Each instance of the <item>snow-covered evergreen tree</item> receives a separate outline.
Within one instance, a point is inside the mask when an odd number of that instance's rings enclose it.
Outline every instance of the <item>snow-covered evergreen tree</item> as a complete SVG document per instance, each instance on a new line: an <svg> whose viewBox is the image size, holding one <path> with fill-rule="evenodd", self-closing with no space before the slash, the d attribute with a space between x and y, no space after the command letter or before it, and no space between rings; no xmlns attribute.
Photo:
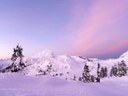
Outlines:
<svg viewBox="0 0 128 96"><path fill-rule="evenodd" d="M12 67L11 71L13 72L17 72L21 70L25 67L26 67L23 61L23 56L24 58L23 52L22 54L23 49L20 45L19 47L19 43L16 47L16 48L13 49L13 54L11 59L12 61Z"/></svg>
<svg viewBox="0 0 128 96"><path fill-rule="evenodd" d="M24 57L22 52L23 50L23 49L20 45L19 47L19 43L16 47L16 48L13 49L13 53L11 58L12 64L1 71L4 72L11 72L9 71L13 72L17 72L21 70L25 67L26 67L24 62L23 61L23 57Z"/></svg>
<svg viewBox="0 0 128 96"><path fill-rule="evenodd" d="M118 75L119 77L124 76L127 74L127 67L125 63L125 61L120 61L122 62L118 63Z"/></svg>
<svg viewBox="0 0 128 96"><path fill-rule="evenodd" d="M128 68L126 64L125 65L125 61L118 62L118 65L116 65L112 66L110 73L110 76L115 76L118 77L116 76L120 77L125 76L127 74Z"/></svg>

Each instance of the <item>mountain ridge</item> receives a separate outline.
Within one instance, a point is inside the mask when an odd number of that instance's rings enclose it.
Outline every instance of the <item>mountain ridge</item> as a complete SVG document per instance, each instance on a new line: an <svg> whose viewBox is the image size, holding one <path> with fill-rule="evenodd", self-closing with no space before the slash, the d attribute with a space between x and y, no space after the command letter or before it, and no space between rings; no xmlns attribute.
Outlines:
<svg viewBox="0 0 128 96"><path fill-rule="evenodd" d="M54 55L54 54L51 50L47 49L42 51L41 51L34 55L30 57L25 58L24 61L27 67L21 72L25 74L26 75L44 75L50 75L58 77L64 79L69 80L73 80L75 76L76 80L78 80L80 76L81 78L84 68L85 64L89 66L90 70L90 74L96 76L97 74L97 67L99 63L101 66L102 67L107 67L110 74L111 68L111 67L117 64L123 60L125 61L128 66L128 51L127 51L120 56L119 58L115 59L106 59L106 60L95 58L88 58L80 56L61 55ZM10 64L11 61L9 60L5 60L1 61L0 59L0 65L1 69Z"/></svg>

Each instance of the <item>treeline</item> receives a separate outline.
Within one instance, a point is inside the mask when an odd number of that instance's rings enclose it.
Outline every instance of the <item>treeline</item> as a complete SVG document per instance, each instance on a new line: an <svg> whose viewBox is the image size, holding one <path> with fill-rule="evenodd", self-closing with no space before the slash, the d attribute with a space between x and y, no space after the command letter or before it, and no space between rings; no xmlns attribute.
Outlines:
<svg viewBox="0 0 128 96"><path fill-rule="evenodd" d="M110 70L109 72L107 67L101 67L100 63L97 64L97 76L91 75L90 73L90 69L88 65L86 64L85 64L83 72L81 77L79 77L79 81L86 82L84 83L91 82L100 82L101 79L107 77L111 77L115 76L116 77L120 77L125 76L128 72L128 68L124 60L123 60L117 64L113 65Z"/></svg>

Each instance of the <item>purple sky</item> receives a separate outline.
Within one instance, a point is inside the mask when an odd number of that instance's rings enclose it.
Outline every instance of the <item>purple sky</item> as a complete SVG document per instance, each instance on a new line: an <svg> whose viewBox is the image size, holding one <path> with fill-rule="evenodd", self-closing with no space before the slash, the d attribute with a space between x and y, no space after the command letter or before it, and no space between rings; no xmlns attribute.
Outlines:
<svg viewBox="0 0 128 96"><path fill-rule="evenodd" d="M38 51L45 49L45 48L53 50L56 54L61 54L80 55L89 57L108 58L113 57L113 58L117 57L122 53L128 50L128 0L0 0L0 57L10 57L12 53L12 48L18 43L20 43L24 49L24 55L29 56Z"/></svg>

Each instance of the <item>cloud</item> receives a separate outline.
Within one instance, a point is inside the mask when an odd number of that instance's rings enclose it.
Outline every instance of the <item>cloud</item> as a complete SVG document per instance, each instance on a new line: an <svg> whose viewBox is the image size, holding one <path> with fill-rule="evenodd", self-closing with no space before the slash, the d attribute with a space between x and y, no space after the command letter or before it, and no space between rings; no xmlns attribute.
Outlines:
<svg viewBox="0 0 128 96"><path fill-rule="evenodd" d="M112 32L111 30L115 30L118 26L119 27L116 23L126 15L128 8L128 1L126 0L97 0L97 2L94 2L89 9L88 16L87 14L86 16L81 18L81 20L85 21L80 23L82 23L78 30L72 30L77 34L73 35L73 50L74 54L82 55L86 55L94 53L97 53L98 55L98 51L100 53L102 46L105 43L109 43L105 45L111 46L112 49L107 49L107 48L102 49L102 51L106 51L109 52L109 50L115 50L120 48L121 46L121 42L123 43L124 42L123 37L119 43L119 40L113 37L119 37L117 36L121 33L121 29L114 32L114 31ZM114 42L117 44L116 48L113 48L113 43L111 43ZM78 11L74 11L77 12L73 15L78 15L79 13ZM84 15L86 11L83 11L82 9L82 12ZM80 19L79 17L77 18L74 16L76 19ZM128 45L128 42L125 42L125 44L127 43ZM83 4L80 6L84 6ZM123 48L124 46L122 44L122 46ZM112 42L111 42L110 40L112 40ZM72 27L71 29L73 29ZM98 50L95 50L96 49Z"/></svg>

